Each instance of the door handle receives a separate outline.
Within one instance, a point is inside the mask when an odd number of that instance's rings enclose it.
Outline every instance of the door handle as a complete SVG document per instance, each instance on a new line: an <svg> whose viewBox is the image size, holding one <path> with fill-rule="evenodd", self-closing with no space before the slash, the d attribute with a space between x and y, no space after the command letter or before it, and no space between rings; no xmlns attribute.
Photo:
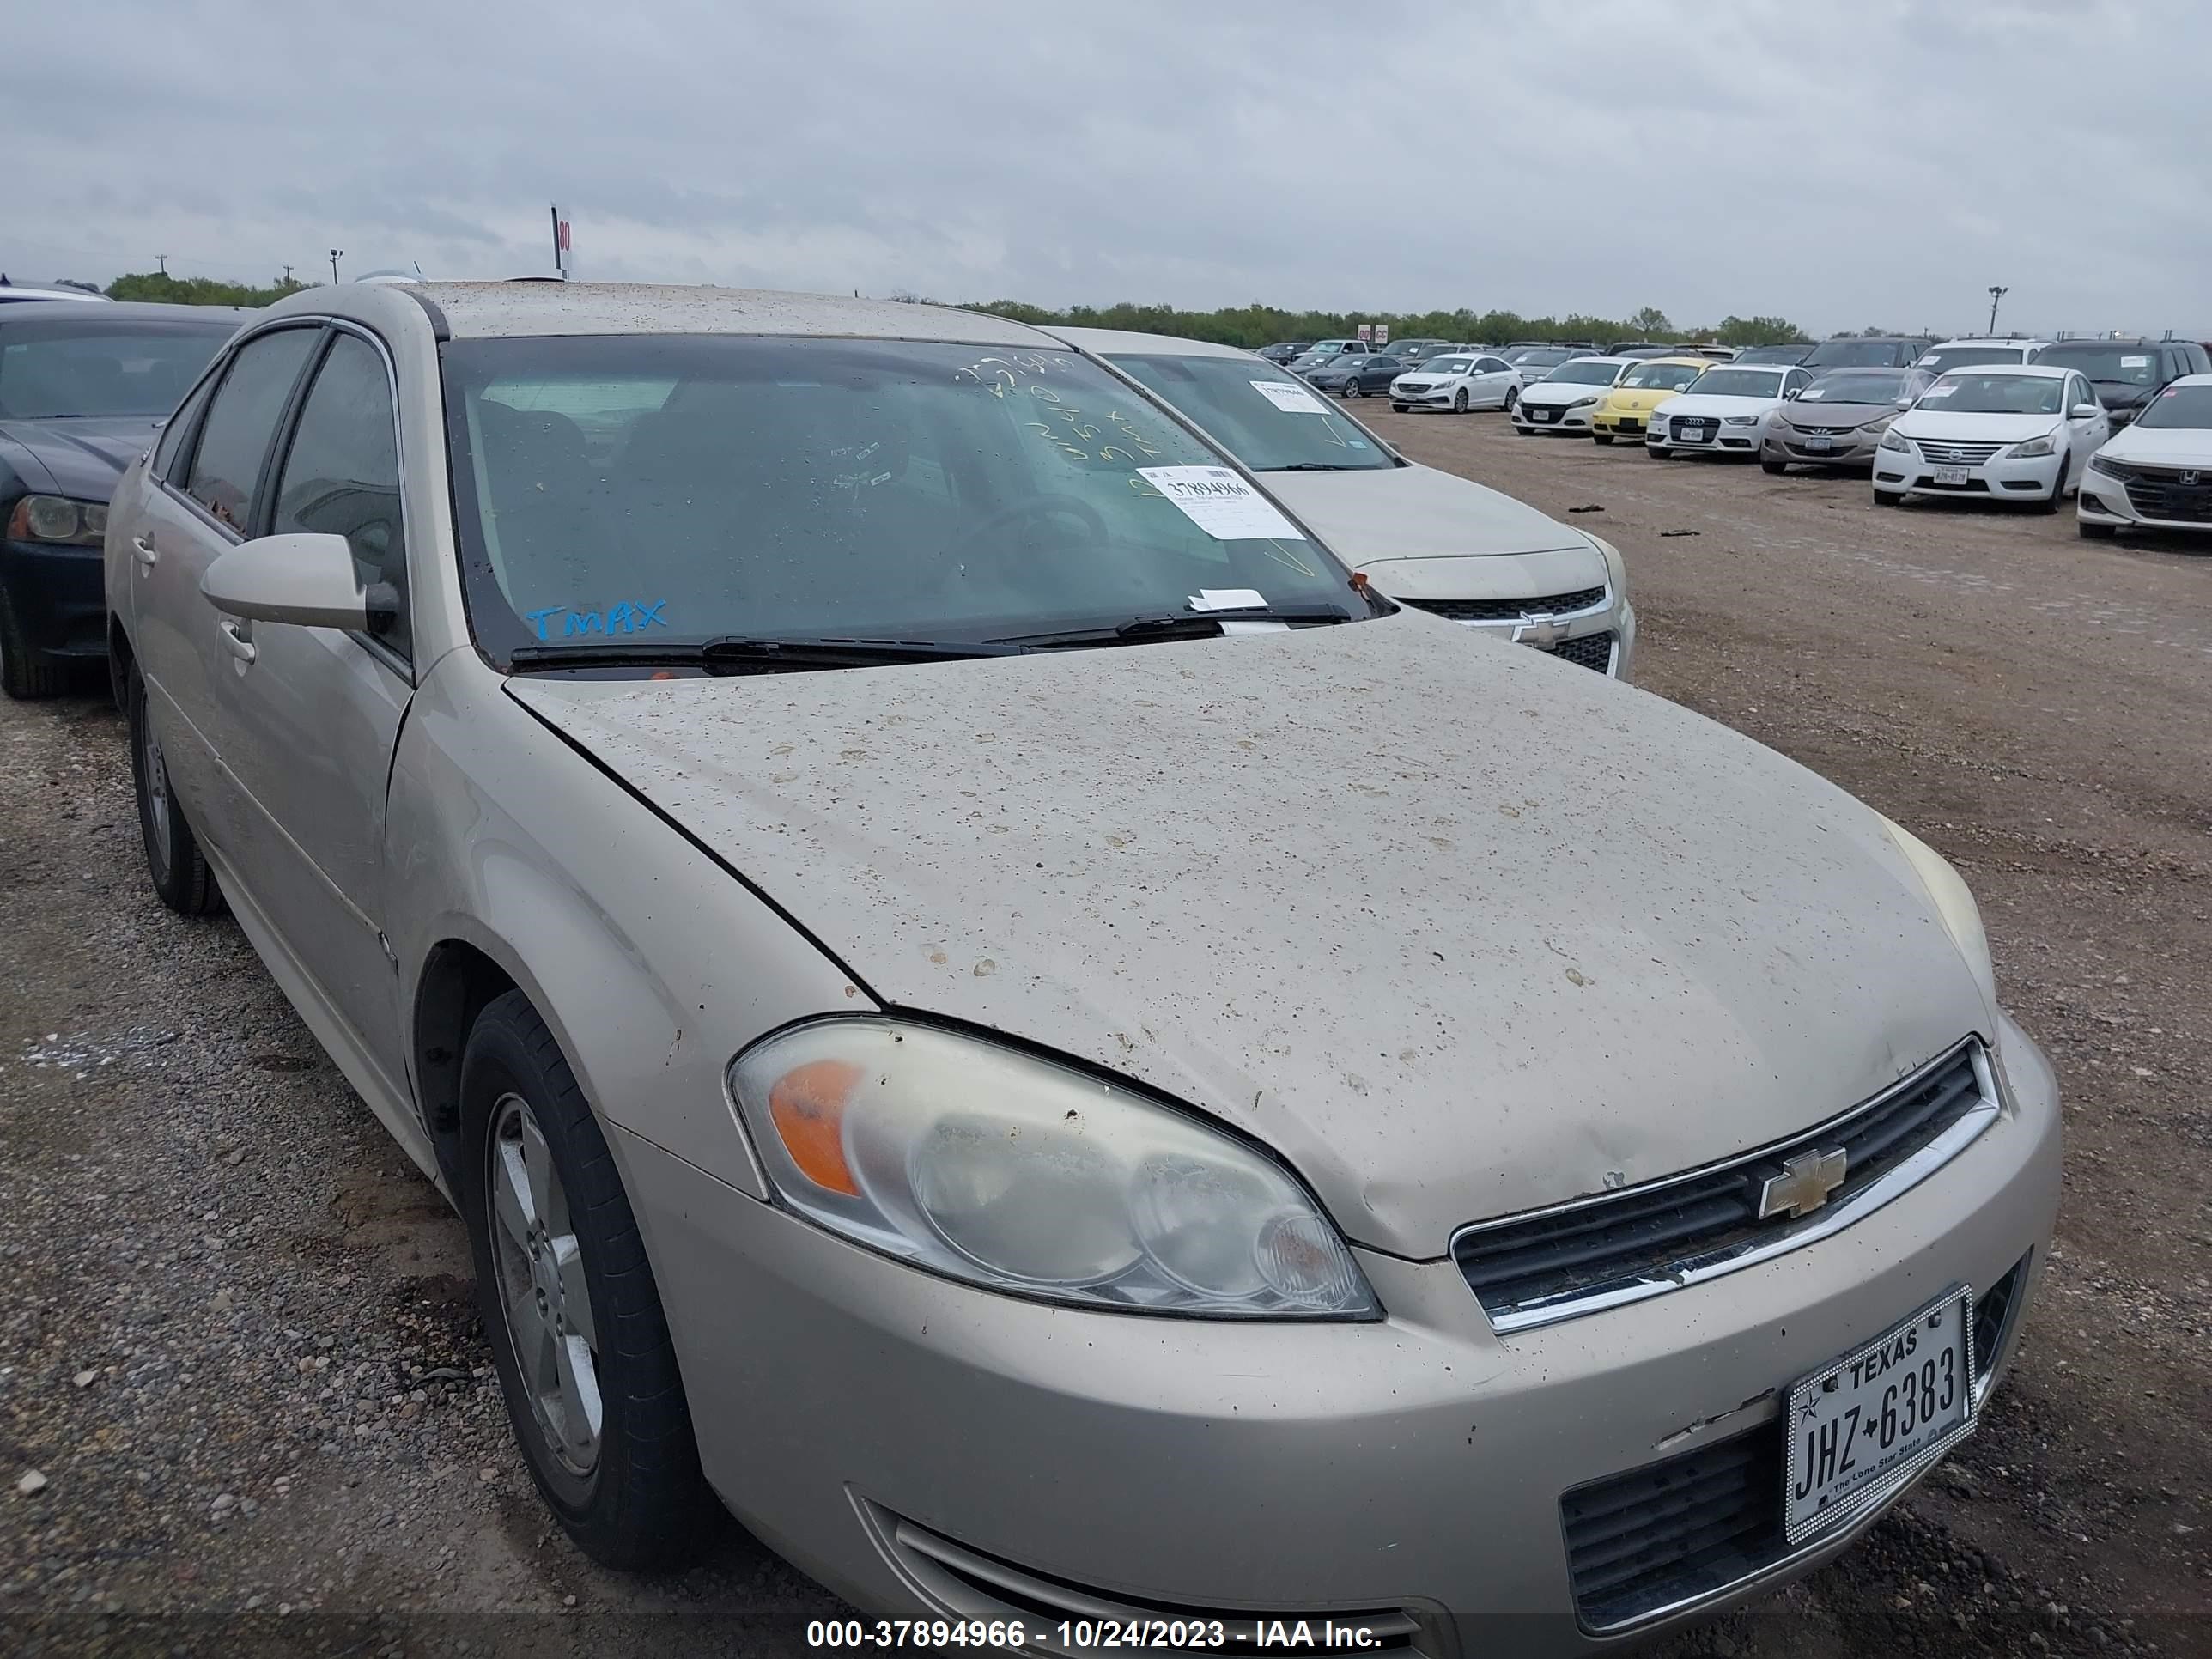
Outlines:
<svg viewBox="0 0 2212 1659"><path fill-rule="evenodd" d="M137 562L142 568L151 568L156 562L159 556L149 537L143 533L132 536L131 544Z"/></svg>
<svg viewBox="0 0 2212 1659"><path fill-rule="evenodd" d="M218 626L228 651L242 664L250 665L256 659L257 648L246 630L246 625L235 618L220 617Z"/></svg>

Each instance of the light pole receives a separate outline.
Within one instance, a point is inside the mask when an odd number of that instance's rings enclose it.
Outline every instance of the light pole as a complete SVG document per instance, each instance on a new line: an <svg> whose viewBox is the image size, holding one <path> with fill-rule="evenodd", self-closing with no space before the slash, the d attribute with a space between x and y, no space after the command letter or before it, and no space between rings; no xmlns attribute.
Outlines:
<svg viewBox="0 0 2212 1659"><path fill-rule="evenodd" d="M168 256L165 253L156 255L157 264L160 268L160 274L166 277L167 274L166 266L166 261Z"/></svg>
<svg viewBox="0 0 2212 1659"><path fill-rule="evenodd" d="M1987 289L1992 300L1989 327L1989 336L1994 338L1999 302L2003 295L2009 291L2008 286L1992 285Z"/></svg>
<svg viewBox="0 0 2212 1659"><path fill-rule="evenodd" d="M287 287L292 284L294 266L289 264L284 266L283 281Z"/></svg>
<svg viewBox="0 0 2212 1659"><path fill-rule="evenodd" d="M333 247L328 252L331 269L333 287L338 283L338 261L343 253L343 250Z"/></svg>

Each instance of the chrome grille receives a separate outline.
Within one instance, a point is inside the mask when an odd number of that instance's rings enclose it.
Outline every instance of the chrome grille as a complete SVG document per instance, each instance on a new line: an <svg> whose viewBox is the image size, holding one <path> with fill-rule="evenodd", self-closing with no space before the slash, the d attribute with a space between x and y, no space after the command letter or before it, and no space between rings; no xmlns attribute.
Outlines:
<svg viewBox="0 0 2212 1659"><path fill-rule="evenodd" d="M1399 602L1451 619L1466 622L1485 621L1516 622L1534 617L1566 615L1597 607L1605 603L1607 589L1601 586L1557 594L1522 599L1402 599Z"/></svg>
<svg viewBox="0 0 2212 1659"><path fill-rule="evenodd" d="M1610 630L1584 635L1539 648L1601 673L1609 672L1613 662L1614 635Z"/></svg>
<svg viewBox="0 0 2212 1659"><path fill-rule="evenodd" d="M1995 1087L1981 1044L1971 1040L1912 1076L1818 1128L1718 1165L1520 1217L1464 1226L1451 1240L1452 1255L1498 1330L1508 1334L1636 1300L1749 1265L1849 1222L1917 1181L1993 1121L1997 1109ZM1839 1149L1846 1154L1845 1176L1822 1206L1796 1220L1759 1218L1762 1189L1793 1156Z"/></svg>
<svg viewBox="0 0 2212 1659"><path fill-rule="evenodd" d="M1916 438L1915 443L1923 459L1931 464L1977 466L1984 463L2007 445L2000 442L1956 441L1937 441Z"/></svg>

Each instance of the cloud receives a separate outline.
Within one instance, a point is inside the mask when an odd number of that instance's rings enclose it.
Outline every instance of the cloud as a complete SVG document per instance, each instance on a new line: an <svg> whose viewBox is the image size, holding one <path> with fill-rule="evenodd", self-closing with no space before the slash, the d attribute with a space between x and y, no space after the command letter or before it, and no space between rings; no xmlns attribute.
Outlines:
<svg viewBox="0 0 2212 1659"><path fill-rule="evenodd" d="M1842 9L1771 0L1701 5L1583 0L1575 7L1281 0L1270 6L1133 0L1082 10L1019 0L478 4L181 3L106 0L96 40L77 12L44 7L9 23L10 92L0 114L12 185L0 266L30 278L147 269L158 251L185 273L266 278L287 263L311 275L338 246L350 270L417 262L437 276L501 276L547 268L549 199L570 210L580 274L972 299L1487 308L1620 314L1649 302L1683 321L1777 312L1811 326L1967 326L1983 316L1990 283L2010 284L2005 321L2026 327L2208 328L2198 276L2212 251L2212 183L2202 171L2194 82L2166 68L2208 57L2212 14L2182 0L1946 4L1872 0Z"/></svg>

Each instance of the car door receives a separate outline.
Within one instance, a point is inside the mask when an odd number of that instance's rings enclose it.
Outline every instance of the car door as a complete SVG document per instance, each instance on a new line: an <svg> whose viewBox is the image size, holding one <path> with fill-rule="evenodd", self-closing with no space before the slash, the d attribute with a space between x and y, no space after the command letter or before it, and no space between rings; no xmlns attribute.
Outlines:
<svg viewBox="0 0 2212 1659"><path fill-rule="evenodd" d="M198 419L170 456L167 477L149 487L131 539L134 651L170 781L197 832L222 857L233 856L237 786L216 738L215 700L236 661L198 586L209 563L240 542L260 501L263 472L284 411L323 329L318 321L252 335L232 349Z"/></svg>
<svg viewBox="0 0 2212 1659"><path fill-rule="evenodd" d="M366 333L335 325L282 434L253 526L259 534L317 532L343 536L354 552L356 576L391 611L362 633L219 617L225 636L245 646L215 695L213 738L240 787L241 820L234 830L240 878L272 930L395 1091L404 1092L395 976L383 933L385 793L398 732L413 689L393 375L385 348Z"/></svg>
<svg viewBox="0 0 2212 1659"><path fill-rule="evenodd" d="M2065 392L2070 453L2068 472L2069 480L2077 486L2087 459L2102 447L2111 435L2111 422L2094 389L2081 374L2069 374ZM2086 403L2095 410L2091 416L2077 418L2071 412Z"/></svg>
<svg viewBox="0 0 2212 1659"><path fill-rule="evenodd" d="M1476 358L1470 366L1468 386L1471 403L1478 406L1498 407L1504 404L1517 378L1513 368L1497 356L1483 356Z"/></svg>

